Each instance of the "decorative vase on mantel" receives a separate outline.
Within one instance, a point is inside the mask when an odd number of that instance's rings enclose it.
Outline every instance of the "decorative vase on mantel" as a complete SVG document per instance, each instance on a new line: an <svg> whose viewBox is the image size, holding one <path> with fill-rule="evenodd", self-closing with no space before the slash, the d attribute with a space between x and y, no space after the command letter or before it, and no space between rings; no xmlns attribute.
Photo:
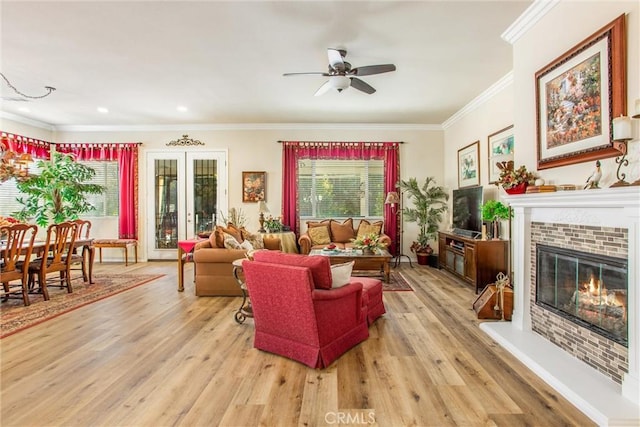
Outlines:
<svg viewBox="0 0 640 427"><path fill-rule="evenodd" d="M504 189L507 194L511 195L520 194L524 194L528 185L528 183L524 182L517 185L507 189L507 188Z"/></svg>

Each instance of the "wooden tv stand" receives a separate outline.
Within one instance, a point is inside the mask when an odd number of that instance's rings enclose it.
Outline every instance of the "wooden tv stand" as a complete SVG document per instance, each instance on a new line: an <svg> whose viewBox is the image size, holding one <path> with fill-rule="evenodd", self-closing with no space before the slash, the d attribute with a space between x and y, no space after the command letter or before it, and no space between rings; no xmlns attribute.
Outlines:
<svg viewBox="0 0 640 427"><path fill-rule="evenodd" d="M487 285L496 281L496 276L501 272L509 276L508 265L508 252L509 242L505 240L476 240L468 237L446 232L438 232L439 254L439 266L464 280L474 286L476 294Z"/></svg>

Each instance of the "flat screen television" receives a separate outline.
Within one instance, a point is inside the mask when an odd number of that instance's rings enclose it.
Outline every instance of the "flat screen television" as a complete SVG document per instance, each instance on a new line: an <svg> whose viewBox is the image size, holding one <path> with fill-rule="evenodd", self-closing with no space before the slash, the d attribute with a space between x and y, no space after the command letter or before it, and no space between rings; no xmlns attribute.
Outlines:
<svg viewBox="0 0 640 427"><path fill-rule="evenodd" d="M467 232L474 232L469 234L474 235L482 232L482 216L483 190L482 186L476 186L463 188L453 190L452 197L452 224L454 231L461 230Z"/></svg>

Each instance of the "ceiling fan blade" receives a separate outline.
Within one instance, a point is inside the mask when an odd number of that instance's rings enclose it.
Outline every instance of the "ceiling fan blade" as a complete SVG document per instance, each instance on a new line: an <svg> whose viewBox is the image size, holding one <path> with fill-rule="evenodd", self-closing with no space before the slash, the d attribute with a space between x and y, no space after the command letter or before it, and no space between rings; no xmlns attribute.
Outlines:
<svg viewBox="0 0 640 427"><path fill-rule="evenodd" d="M355 88L368 94L372 94L377 91L371 86L362 80L355 77L351 77L351 87Z"/></svg>
<svg viewBox="0 0 640 427"><path fill-rule="evenodd" d="M316 75L329 76L331 75L325 72L296 72L294 73L284 73L283 76L287 76L304 75Z"/></svg>
<svg viewBox="0 0 640 427"><path fill-rule="evenodd" d="M315 93L314 96L320 96L332 89L332 87L330 83L330 81L326 81Z"/></svg>
<svg viewBox="0 0 640 427"><path fill-rule="evenodd" d="M345 70L345 67L343 59L343 52L345 56L347 51L342 51L337 49L330 48L326 51L328 52L328 57L330 66L335 70L341 72Z"/></svg>
<svg viewBox="0 0 640 427"><path fill-rule="evenodd" d="M382 65L377 65L358 67L351 70L351 74L359 76L363 76L383 73L395 71L397 67L393 64L380 64Z"/></svg>

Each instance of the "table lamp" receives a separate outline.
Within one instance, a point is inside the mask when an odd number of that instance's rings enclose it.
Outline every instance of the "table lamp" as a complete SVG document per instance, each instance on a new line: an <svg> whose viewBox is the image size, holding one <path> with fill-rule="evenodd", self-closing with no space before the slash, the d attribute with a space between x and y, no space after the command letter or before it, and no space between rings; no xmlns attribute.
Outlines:
<svg viewBox="0 0 640 427"><path fill-rule="evenodd" d="M270 213L270 211L265 201L260 201L258 206L259 210L259 219L260 227L259 232L262 233L267 232L264 228L264 214L266 213Z"/></svg>

